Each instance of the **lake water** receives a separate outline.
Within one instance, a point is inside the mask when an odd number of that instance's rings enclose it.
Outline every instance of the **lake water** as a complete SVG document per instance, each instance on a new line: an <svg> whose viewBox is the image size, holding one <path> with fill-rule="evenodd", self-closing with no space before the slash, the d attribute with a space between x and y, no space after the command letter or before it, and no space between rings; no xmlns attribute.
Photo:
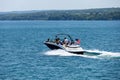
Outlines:
<svg viewBox="0 0 120 80"><path fill-rule="evenodd" d="M0 21L0 80L120 80L120 21ZM53 51L47 48L43 43L46 39L53 36L59 33L65 33L70 34L74 39L78 37L81 41L81 46L84 50L89 52L84 55L77 55L63 51L64 50L53 50ZM98 55L94 53L102 53Z"/></svg>

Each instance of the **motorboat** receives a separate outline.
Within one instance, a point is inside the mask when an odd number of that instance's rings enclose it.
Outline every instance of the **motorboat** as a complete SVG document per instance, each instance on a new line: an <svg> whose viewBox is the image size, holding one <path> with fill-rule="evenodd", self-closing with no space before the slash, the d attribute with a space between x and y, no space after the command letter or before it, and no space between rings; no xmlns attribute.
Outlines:
<svg viewBox="0 0 120 80"><path fill-rule="evenodd" d="M75 40L73 40L73 38L69 34L56 34L54 39L51 39L49 38L46 41L44 41L44 43L48 48L50 48L51 50L55 50L55 49L61 49L71 53L74 53L74 54L84 54L85 51L80 46L80 45L75 43ZM65 42L65 39L66 39L66 42ZM62 36L62 39L61 36ZM64 36L64 37L63 37ZM67 42L67 43L66 43Z"/></svg>

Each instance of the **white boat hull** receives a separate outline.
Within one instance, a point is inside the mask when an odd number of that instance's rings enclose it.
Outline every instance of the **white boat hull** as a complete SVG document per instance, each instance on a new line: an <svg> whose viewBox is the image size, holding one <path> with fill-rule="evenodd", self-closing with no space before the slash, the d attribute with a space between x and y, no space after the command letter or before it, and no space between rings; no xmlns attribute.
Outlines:
<svg viewBox="0 0 120 80"><path fill-rule="evenodd" d="M85 50L84 52L83 49L77 45L71 45L66 47L65 45L57 45L56 43L48 42L44 42L44 44L48 47L53 50L56 49L62 49L68 52L76 54L84 54Z"/></svg>

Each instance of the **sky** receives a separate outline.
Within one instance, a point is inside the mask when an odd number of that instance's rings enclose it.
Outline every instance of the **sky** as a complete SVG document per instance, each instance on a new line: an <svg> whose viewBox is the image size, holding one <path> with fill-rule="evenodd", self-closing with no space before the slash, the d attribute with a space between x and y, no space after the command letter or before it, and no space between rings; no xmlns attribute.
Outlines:
<svg viewBox="0 0 120 80"><path fill-rule="evenodd" d="M65 10L80 9L87 9L102 8L109 8L116 7L120 7L120 0L0 0L0 12L15 11L19 11L34 10Z"/></svg>

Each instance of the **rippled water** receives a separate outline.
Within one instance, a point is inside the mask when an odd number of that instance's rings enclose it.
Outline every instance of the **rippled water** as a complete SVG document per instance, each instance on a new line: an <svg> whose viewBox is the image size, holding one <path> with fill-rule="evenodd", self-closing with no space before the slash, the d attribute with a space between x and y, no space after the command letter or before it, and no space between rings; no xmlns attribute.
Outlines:
<svg viewBox="0 0 120 80"><path fill-rule="evenodd" d="M73 80L119 80L120 78L120 36L119 38L120 32L120 21L0 21L0 79L3 80L15 80L13 79L22 80ZM70 34L73 38L80 38L81 40L81 46L82 46L84 50L88 51L89 52L84 55L77 55L63 51L64 50L54 50L52 51L47 48L43 43L43 41L47 39L49 37L53 36L58 33L66 33ZM99 55L95 55L95 53L102 53Z"/></svg>

